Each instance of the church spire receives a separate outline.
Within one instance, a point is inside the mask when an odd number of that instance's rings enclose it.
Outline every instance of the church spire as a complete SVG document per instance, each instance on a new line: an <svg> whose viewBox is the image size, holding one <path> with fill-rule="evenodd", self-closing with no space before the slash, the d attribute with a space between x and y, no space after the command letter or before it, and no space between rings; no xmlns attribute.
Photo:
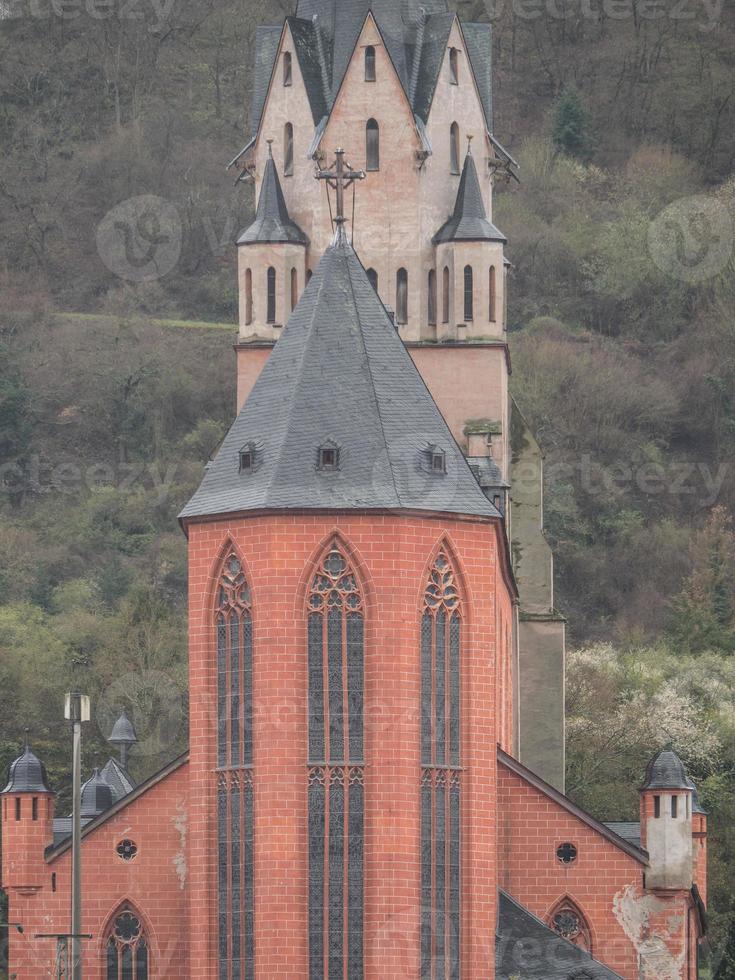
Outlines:
<svg viewBox="0 0 735 980"><path fill-rule="evenodd" d="M437 233L433 239L435 245L455 241L492 241L506 243L506 238L488 219L470 141L459 186L453 214Z"/></svg>
<svg viewBox="0 0 735 980"><path fill-rule="evenodd" d="M281 186L272 152L272 141L269 141L269 154L264 171L255 220L238 238L237 245L276 243L290 243L308 245L308 238L295 222L290 217Z"/></svg>

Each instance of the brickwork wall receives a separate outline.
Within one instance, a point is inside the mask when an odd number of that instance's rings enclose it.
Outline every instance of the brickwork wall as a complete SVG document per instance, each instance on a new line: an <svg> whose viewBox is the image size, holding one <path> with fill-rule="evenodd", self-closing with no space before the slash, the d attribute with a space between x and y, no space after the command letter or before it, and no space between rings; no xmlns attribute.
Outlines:
<svg viewBox="0 0 735 980"><path fill-rule="evenodd" d="M150 948L150 977L175 980L188 975L187 917L188 881L186 846L187 831L188 767L184 764L83 839L82 855L83 887L83 931L94 937L84 943L84 980L103 980L106 975L104 954L112 918L124 903L138 913L144 925ZM37 934L67 933L70 928L71 854L69 849L54 860L43 862L43 852L50 839L37 838L32 849L44 870L38 891L9 889L10 921L22 923L25 933L10 932L10 967L17 980L35 980L54 975L55 940L35 940ZM122 839L133 839L139 850L133 861L122 861L115 849ZM18 853L12 838L13 825L3 824L4 855Z"/></svg>
<svg viewBox="0 0 735 980"><path fill-rule="evenodd" d="M366 730L365 951L366 978L400 980L417 972L420 898L420 667L419 616L429 565L440 542L446 541L464 579L466 623L462 672L464 780L463 976L492 978L496 907L495 824L497 616L511 617L507 590L500 578L497 529L490 525L469 521L353 514L343 516L285 515L203 524L190 527L190 629L191 745L190 884L198 899L191 908L192 978L214 980L216 957L216 911L214 789L216 711L212 590L223 558L234 545L246 569L253 593L255 722L254 735L256 970L258 977L307 977L307 696L305 591L321 554L337 534L356 566L366 595Z"/></svg>

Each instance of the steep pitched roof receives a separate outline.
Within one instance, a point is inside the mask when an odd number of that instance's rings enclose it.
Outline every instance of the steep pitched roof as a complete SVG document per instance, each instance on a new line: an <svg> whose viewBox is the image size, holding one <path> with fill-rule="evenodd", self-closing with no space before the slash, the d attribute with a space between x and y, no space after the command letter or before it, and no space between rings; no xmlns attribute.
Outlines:
<svg viewBox="0 0 735 980"><path fill-rule="evenodd" d="M490 24L478 23L467 23L462 22L461 27L465 39L467 50L483 106L488 132L492 133L493 129L492 49L492 28Z"/></svg>
<svg viewBox="0 0 735 980"><path fill-rule="evenodd" d="M472 154L468 152L466 156L453 214L434 236L434 244L455 241L496 241L505 243L507 239L487 218L487 213L483 199L476 167Z"/></svg>
<svg viewBox="0 0 735 980"><path fill-rule="evenodd" d="M329 77L329 67L327 63L322 64L322 56L326 57L326 49L320 45L316 25L311 21L291 17L286 19L291 31L298 60L310 104L314 124L317 125L328 112L328 101L329 91L325 89L325 76Z"/></svg>
<svg viewBox="0 0 735 980"><path fill-rule="evenodd" d="M240 236L237 241L238 245L261 243L291 243L308 245L308 238L295 222L291 220L285 200L272 153L270 152L265 169L255 218L253 222Z"/></svg>
<svg viewBox="0 0 735 980"><path fill-rule="evenodd" d="M136 784L126 770L114 759L110 759L103 768L101 773L106 782L110 785L113 793L114 801L116 802L135 789Z"/></svg>
<svg viewBox="0 0 735 980"><path fill-rule="evenodd" d="M522 975L523 980L623 980L620 976L591 957L588 952L563 938L504 891L500 890L499 895L496 954L496 980L507 980ZM529 951L533 948L533 955L523 956L520 963L518 954L525 946Z"/></svg>
<svg viewBox="0 0 735 980"><path fill-rule="evenodd" d="M446 0L299 0L295 17L287 17L308 95L315 127L329 113L340 88L368 14L372 13L384 40L386 48L414 112L423 123L427 122L451 29L457 16L448 9ZM251 140L235 160L251 145L258 133L283 29L274 26L259 28L256 34L256 55L251 113ZM488 128L492 128L491 25L469 23L462 26L471 67L475 76Z"/></svg>
<svg viewBox="0 0 735 980"><path fill-rule="evenodd" d="M342 229L335 242L326 252L240 414L207 471L200 487L181 515L182 519L266 509L400 509L457 513L488 518L500 517L496 508L486 499ZM338 451L338 468L326 471L318 467L319 448L327 443ZM249 470L240 473L240 452L246 446L252 453ZM432 450L444 458L445 473L432 469Z"/></svg>

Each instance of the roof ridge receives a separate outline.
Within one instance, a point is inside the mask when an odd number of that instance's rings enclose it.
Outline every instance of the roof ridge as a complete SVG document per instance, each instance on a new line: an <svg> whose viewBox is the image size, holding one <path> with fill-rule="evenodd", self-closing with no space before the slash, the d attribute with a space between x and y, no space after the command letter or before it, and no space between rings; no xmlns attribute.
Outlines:
<svg viewBox="0 0 735 980"><path fill-rule="evenodd" d="M375 407L387 452L390 456L389 442L386 435L385 426L376 389L370 358L365 341L363 327L358 317L359 327L358 331L359 341L363 350L368 373L370 377L370 390L375 403ZM348 264L348 275L354 308L357 313L359 311L352 275ZM399 504L403 503L396 483L394 471L389 459L389 468L396 498ZM364 271L364 266L351 245L347 245L355 258L360 264ZM345 253L345 262L348 258L348 253Z"/></svg>

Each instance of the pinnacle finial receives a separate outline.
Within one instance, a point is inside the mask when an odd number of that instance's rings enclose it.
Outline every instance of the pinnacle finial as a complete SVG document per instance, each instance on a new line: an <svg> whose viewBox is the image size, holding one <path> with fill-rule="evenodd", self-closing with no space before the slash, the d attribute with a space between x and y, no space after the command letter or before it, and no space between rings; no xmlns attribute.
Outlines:
<svg viewBox="0 0 735 980"><path fill-rule="evenodd" d="M24 729L24 747L27 751L30 747L30 727L26 726Z"/></svg>
<svg viewBox="0 0 735 980"><path fill-rule="evenodd" d="M268 147L269 158L272 159L273 157L273 153L272 146L274 142L274 138L271 138L266 140Z"/></svg>
<svg viewBox="0 0 735 980"><path fill-rule="evenodd" d="M474 139L474 135L472 134L468 134L467 137L468 146L467 147L467 151L468 155L471 155L472 151L472 140Z"/></svg>

